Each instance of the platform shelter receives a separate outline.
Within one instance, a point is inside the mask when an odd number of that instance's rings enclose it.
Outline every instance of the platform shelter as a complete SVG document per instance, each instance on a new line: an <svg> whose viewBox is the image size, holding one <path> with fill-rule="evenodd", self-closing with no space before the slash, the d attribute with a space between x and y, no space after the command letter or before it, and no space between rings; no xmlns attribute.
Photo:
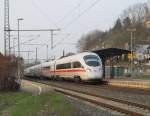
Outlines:
<svg viewBox="0 0 150 116"><path fill-rule="evenodd" d="M115 71L115 68L114 63L114 59L115 61L117 57L118 58L120 56L124 56L122 55L129 56L127 55L131 53L131 51L123 49L115 48L109 48L107 49L103 49L91 51L99 55L102 60L104 73L103 74L104 79L107 75L108 76L106 73L106 68L107 66L110 67L109 70L110 73L109 74L110 78L114 78L115 74L116 73L114 72L118 70L120 70L120 71L117 72L122 73L120 72L122 71L118 68L117 67ZM109 65L106 66L107 63L106 63L109 59ZM121 74L119 74L117 73L117 74L121 76Z"/></svg>

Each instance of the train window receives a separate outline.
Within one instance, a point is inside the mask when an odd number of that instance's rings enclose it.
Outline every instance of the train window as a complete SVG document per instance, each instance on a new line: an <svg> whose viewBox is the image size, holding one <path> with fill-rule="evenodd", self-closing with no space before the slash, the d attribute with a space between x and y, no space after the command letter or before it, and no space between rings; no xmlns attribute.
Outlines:
<svg viewBox="0 0 150 116"><path fill-rule="evenodd" d="M71 68L71 63L67 63L65 64L58 64L56 67L56 69L67 69Z"/></svg>
<svg viewBox="0 0 150 116"><path fill-rule="evenodd" d="M86 63L88 66L92 66L97 67L95 66L100 66L100 63L97 61L86 61Z"/></svg>
<svg viewBox="0 0 150 116"><path fill-rule="evenodd" d="M79 62L73 62L73 68L81 68L81 63Z"/></svg>
<svg viewBox="0 0 150 116"><path fill-rule="evenodd" d="M64 65L63 67L63 64L58 64L56 67L56 69L63 69Z"/></svg>
<svg viewBox="0 0 150 116"><path fill-rule="evenodd" d="M51 69L51 67L49 66L45 67L43 68L45 69Z"/></svg>
<svg viewBox="0 0 150 116"><path fill-rule="evenodd" d="M84 56L84 60L92 59L99 60L99 58L97 56L93 55L86 55L88 56Z"/></svg>
<svg viewBox="0 0 150 116"><path fill-rule="evenodd" d="M100 66L99 58L97 56L93 55L86 55L88 56L84 56L84 60L87 65L90 66L97 67L95 66Z"/></svg>
<svg viewBox="0 0 150 116"><path fill-rule="evenodd" d="M67 69L71 68L71 63L66 63L65 65L65 69Z"/></svg>

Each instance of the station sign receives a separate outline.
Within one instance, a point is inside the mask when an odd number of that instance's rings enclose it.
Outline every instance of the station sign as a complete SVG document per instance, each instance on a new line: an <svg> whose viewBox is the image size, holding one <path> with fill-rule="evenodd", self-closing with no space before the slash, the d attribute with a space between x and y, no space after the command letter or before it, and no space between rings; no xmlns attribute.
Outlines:
<svg viewBox="0 0 150 116"><path fill-rule="evenodd" d="M137 58L136 54L133 53L131 54L132 53L128 54L128 59L133 59Z"/></svg>

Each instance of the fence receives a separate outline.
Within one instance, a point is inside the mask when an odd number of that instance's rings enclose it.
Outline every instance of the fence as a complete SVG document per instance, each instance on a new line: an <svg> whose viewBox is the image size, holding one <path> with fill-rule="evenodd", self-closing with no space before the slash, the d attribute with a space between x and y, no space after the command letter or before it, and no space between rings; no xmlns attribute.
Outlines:
<svg viewBox="0 0 150 116"><path fill-rule="evenodd" d="M139 78L142 79L143 75L150 75L150 71L149 73L150 69L149 68L145 68L144 65L141 69L141 67L134 66L132 70L132 74L131 74L131 70L130 66L126 67L128 66L124 67L126 66L112 66L114 67L109 66L105 66L105 78L118 78L116 79L120 78L124 79L122 78L130 78L134 79L135 77L135 79ZM146 74L145 70L148 71ZM131 76L132 75L132 78ZM149 77L150 79L150 76Z"/></svg>

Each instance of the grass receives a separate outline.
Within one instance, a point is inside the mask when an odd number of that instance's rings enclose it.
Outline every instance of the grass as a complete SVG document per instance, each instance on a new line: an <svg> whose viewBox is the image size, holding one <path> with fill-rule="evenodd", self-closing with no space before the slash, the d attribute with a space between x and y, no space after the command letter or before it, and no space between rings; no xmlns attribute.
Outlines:
<svg viewBox="0 0 150 116"><path fill-rule="evenodd" d="M74 106L67 100L62 95L55 93L47 93L35 96L32 95L32 94L20 92L0 92L0 116L55 116L53 115L62 116L74 116L76 111Z"/></svg>
<svg viewBox="0 0 150 116"><path fill-rule="evenodd" d="M145 79L146 79L150 80L150 75L144 75L140 78Z"/></svg>
<svg viewBox="0 0 150 116"><path fill-rule="evenodd" d="M139 79L146 80L150 80L150 75L143 75L135 77L135 79Z"/></svg>
<svg viewBox="0 0 150 116"><path fill-rule="evenodd" d="M26 93L14 92L0 92L0 113L1 115L2 111L12 106L19 101L20 101L25 98L29 96L31 94Z"/></svg>

